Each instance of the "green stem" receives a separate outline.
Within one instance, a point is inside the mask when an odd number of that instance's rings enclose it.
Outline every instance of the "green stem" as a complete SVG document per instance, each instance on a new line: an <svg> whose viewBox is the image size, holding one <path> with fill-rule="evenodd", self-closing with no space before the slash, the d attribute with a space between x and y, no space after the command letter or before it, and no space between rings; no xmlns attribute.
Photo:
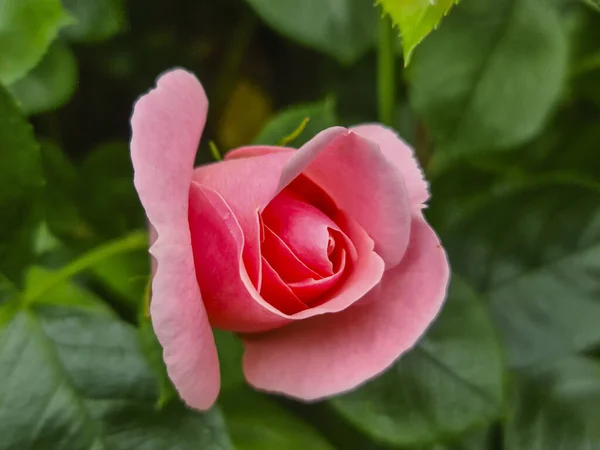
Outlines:
<svg viewBox="0 0 600 450"><path fill-rule="evenodd" d="M39 284L27 291L23 299L23 304L26 305L43 295L59 284L93 266L99 262L119 254L148 247L148 237L146 232L139 231L129 234L123 238L112 241L102 245L94 249L68 264L54 274L52 278L47 280L47 282Z"/></svg>
<svg viewBox="0 0 600 450"><path fill-rule="evenodd" d="M380 22L380 28L378 50L378 97L379 121L386 125L392 125L393 113L395 98L395 56L396 32L389 17L385 15Z"/></svg>

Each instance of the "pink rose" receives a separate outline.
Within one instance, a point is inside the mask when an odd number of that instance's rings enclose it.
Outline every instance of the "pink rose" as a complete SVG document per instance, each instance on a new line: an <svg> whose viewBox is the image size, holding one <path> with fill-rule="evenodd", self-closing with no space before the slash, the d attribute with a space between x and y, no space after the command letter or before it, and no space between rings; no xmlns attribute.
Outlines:
<svg viewBox="0 0 600 450"><path fill-rule="evenodd" d="M410 148L390 130L378 125L364 125L349 129L334 127L323 131L299 149L265 146L242 147L228 153L224 161L193 168L194 159L207 114L208 102L201 84L189 72L175 70L160 77L156 88L138 100L133 113L131 150L137 190L156 238L150 249L157 265L152 284L151 316L169 374L184 401L194 408L207 409L215 402L220 386L219 364L211 326L240 333L244 343L243 369L248 382L256 388L307 400L318 399L352 389L387 368L416 342L437 314L445 297L450 271L444 249L421 213L428 196L427 184Z"/></svg>

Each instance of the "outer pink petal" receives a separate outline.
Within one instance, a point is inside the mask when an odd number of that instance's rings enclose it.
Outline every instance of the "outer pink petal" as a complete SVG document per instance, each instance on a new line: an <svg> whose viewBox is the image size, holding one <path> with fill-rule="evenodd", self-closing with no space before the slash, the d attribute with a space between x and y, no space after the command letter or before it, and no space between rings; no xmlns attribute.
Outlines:
<svg viewBox="0 0 600 450"><path fill-rule="evenodd" d="M131 154L135 171L134 182L152 228L158 237L149 250L157 265L152 285L151 316L155 332L163 348L163 354L169 375L184 401L194 408L207 409L216 401L220 385L218 359L213 337L196 280L188 222L188 193L192 178L194 157L205 122L208 104L203 88L194 76L182 70L175 70L164 75L159 79L156 88L137 101L132 118Z"/></svg>
<svg viewBox="0 0 600 450"><path fill-rule="evenodd" d="M303 173L331 196L339 208L358 222L375 242L375 250L384 260L388 269L400 263L408 244L410 229L410 211L407 190L400 171L381 152L378 145L352 132L336 126L322 132L294 153L283 170L280 189L286 185L299 174ZM314 145L323 140L327 145Z"/></svg>
<svg viewBox="0 0 600 450"><path fill-rule="evenodd" d="M352 128L356 133L378 144L382 152L401 172L407 187L410 204L412 209L419 209L424 207L424 203L429 199L428 185L424 178L422 171L411 147L406 144L394 131L379 124L368 124L357 126Z"/></svg>
<svg viewBox="0 0 600 450"><path fill-rule="evenodd" d="M372 292L364 300L337 314L318 316L266 334L245 337L244 372L249 383L259 389L280 393L306 400L314 400L343 392L353 388L384 370L402 354L411 348L436 316L445 298L449 277L449 268L445 253L432 229L420 215L413 220L410 245L401 264L385 273L380 289Z"/></svg>

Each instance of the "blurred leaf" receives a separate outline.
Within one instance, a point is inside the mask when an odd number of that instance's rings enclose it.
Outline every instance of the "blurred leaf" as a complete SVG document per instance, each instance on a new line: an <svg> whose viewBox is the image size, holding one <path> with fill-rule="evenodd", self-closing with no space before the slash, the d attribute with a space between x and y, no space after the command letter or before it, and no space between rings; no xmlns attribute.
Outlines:
<svg viewBox="0 0 600 450"><path fill-rule="evenodd" d="M105 260L100 261L94 265L91 269L96 278L128 304L138 309L141 305L144 298L144 294L150 275L150 256L146 247L129 252L120 254Z"/></svg>
<svg viewBox="0 0 600 450"><path fill-rule="evenodd" d="M10 84L23 76L38 63L46 52L50 44L56 37L59 29L70 22L69 17L62 7L59 0L0 0L0 83Z"/></svg>
<svg viewBox="0 0 600 450"><path fill-rule="evenodd" d="M384 12L390 15L393 23L399 27L402 38L402 46L404 54L405 65L409 64L412 53L418 44L432 31L436 28L441 20L458 0L379 0Z"/></svg>
<svg viewBox="0 0 600 450"><path fill-rule="evenodd" d="M96 247L72 261L50 276L45 279L43 283L37 283L27 290L24 299L26 304L36 301L38 297L43 297L54 288L72 277L92 268L101 262L110 260L120 255L147 247L148 238L146 232L134 232L112 241L107 242L100 246Z"/></svg>
<svg viewBox="0 0 600 450"><path fill-rule="evenodd" d="M335 110L335 103L331 97L323 101L310 104L293 106L281 112L272 118L253 141L254 144L277 145L285 138L289 136L297 130L304 120L308 117L309 121L298 137L289 143L290 146L299 147L305 143L318 133L323 130L332 126L336 125L337 121Z"/></svg>
<svg viewBox="0 0 600 450"><path fill-rule="evenodd" d="M33 257L33 237L38 221L37 197L43 184L39 147L34 137L31 127L21 114L11 96L0 85L0 272L13 281L19 283L23 270Z"/></svg>
<svg viewBox="0 0 600 450"><path fill-rule="evenodd" d="M58 108L67 102L75 91L77 84L77 63L75 57L69 48L56 41L35 68L22 78L8 87L10 91L16 99L24 113L31 115L53 110Z"/></svg>
<svg viewBox="0 0 600 450"><path fill-rule="evenodd" d="M414 350L400 358L389 371L355 391L332 400L333 405L356 426L380 441L396 445L424 445L433 443L449 436L455 436L477 426L483 426L500 415L503 402L503 362L496 336L483 306L468 287L455 276L449 296L440 316Z"/></svg>
<svg viewBox="0 0 600 450"><path fill-rule="evenodd" d="M159 412L153 410L156 393L156 383L140 351L136 333L131 327L106 314L98 314L62 307L38 305L12 310L11 319L0 328L0 396L3 400L0 404L0 449L28 448L33 450L128 449L152 450L162 448L222 450L230 448L225 430L216 410L205 415L193 413L178 406ZM9 306L3 305L0 309L6 311ZM66 303L58 300L52 303Z"/></svg>
<svg viewBox="0 0 600 450"><path fill-rule="evenodd" d="M222 330L214 329L213 331L218 352L221 374L221 386L222 390L235 388L245 384L245 380L242 368L243 345L240 339L236 334Z"/></svg>
<svg viewBox="0 0 600 450"><path fill-rule="evenodd" d="M105 40L123 31L127 28L127 22L123 0L62 0L64 7L71 13L75 20L73 24L64 29L64 34L73 41L94 42Z"/></svg>
<svg viewBox="0 0 600 450"><path fill-rule="evenodd" d="M373 45L376 39L378 20L378 12L373 6L373 2L368 0L305 0L301 1L293 0L246 0L266 23L285 36L313 49L323 52L345 64L349 64L355 61Z"/></svg>
<svg viewBox="0 0 600 450"><path fill-rule="evenodd" d="M221 396L220 403L224 411L226 422L236 449L241 450L333 450L332 446L312 428L294 415L271 401L261 394L243 389L238 389Z"/></svg>
<svg viewBox="0 0 600 450"><path fill-rule="evenodd" d="M47 304L57 306L62 306L72 308L79 308L91 312L113 315L112 310L100 299L90 292L79 287L67 280L59 283L53 283L57 273L41 267L30 267L26 280L26 289L24 293L24 298L31 298L30 304L42 305ZM38 285L53 285L44 295L34 295Z"/></svg>
<svg viewBox="0 0 600 450"><path fill-rule="evenodd" d="M600 0L583 0L585 3L595 9L595 10L600 12Z"/></svg>
<svg viewBox="0 0 600 450"><path fill-rule="evenodd" d="M271 102L264 91L254 84L242 79L236 85L226 105L218 127L218 138L221 145L226 148L233 148L246 145L259 130L272 112L272 107Z"/></svg>
<svg viewBox="0 0 600 450"><path fill-rule="evenodd" d="M91 239L93 233L90 227L81 216L77 202L79 175L76 168L59 146L47 141L42 143L41 152L46 183L44 195L45 219L51 233L68 242Z"/></svg>
<svg viewBox="0 0 600 450"><path fill-rule="evenodd" d="M145 226L144 214L136 192L133 185L133 170L130 158L128 144L124 142L117 141L100 145L87 154L86 158L80 170L80 176L77 200L83 217L93 228L96 235L103 238L109 238L119 236L126 232Z"/></svg>
<svg viewBox="0 0 600 450"><path fill-rule="evenodd" d="M593 449L600 448L600 430L597 426L600 422L600 362L585 358L572 358L558 361L548 370L518 381L511 403L511 410L505 433L505 448L512 450L529 450L536 449L551 450L574 449Z"/></svg>
<svg viewBox="0 0 600 450"><path fill-rule="evenodd" d="M159 388L159 394L156 406L159 410L165 407L170 401L178 398L177 392L170 380L168 376L165 364L163 360L163 350L154 332L150 318L140 314L139 323L139 332L142 349L148 361L158 380Z"/></svg>
<svg viewBox="0 0 600 450"><path fill-rule="evenodd" d="M567 63L567 45L565 33L555 9L539 0L472 0L458 5L445 21L443 27L424 41L415 54L410 73L411 85L411 101L418 114L422 116L438 148L438 156L448 156L480 150L502 149L523 143L539 132L556 102L560 93Z"/></svg>

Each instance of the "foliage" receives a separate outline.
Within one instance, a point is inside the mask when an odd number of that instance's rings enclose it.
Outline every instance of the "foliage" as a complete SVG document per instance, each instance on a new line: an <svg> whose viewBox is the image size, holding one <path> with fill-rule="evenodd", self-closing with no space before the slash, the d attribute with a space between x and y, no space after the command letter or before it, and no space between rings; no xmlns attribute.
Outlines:
<svg viewBox="0 0 600 450"><path fill-rule="evenodd" d="M140 0L0 0L0 449L272 449L547 450L600 448L600 231L600 17L595 0L435 0L381 0L376 7L370 0L247 0L151 2ZM242 342L233 334L216 330L223 389L216 407L203 415L185 408L169 380L147 313L150 269L145 218L134 189L127 144L132 103L167 68L181 65L199 74L212 103L198 161L210 162L209 140L224 152L241 143L301 145L324 127L377 121L377 51L403 49L405 70L399 55L390 55L391 95L394 128L413 146L430 182L431 200L425 213L447 249L453 272L452 288L443 312L420 342L381 375L352 392L311 405L251 391L242 379ZM377 32L383 12L395 22L402 37L377 48Z"/></svg>

